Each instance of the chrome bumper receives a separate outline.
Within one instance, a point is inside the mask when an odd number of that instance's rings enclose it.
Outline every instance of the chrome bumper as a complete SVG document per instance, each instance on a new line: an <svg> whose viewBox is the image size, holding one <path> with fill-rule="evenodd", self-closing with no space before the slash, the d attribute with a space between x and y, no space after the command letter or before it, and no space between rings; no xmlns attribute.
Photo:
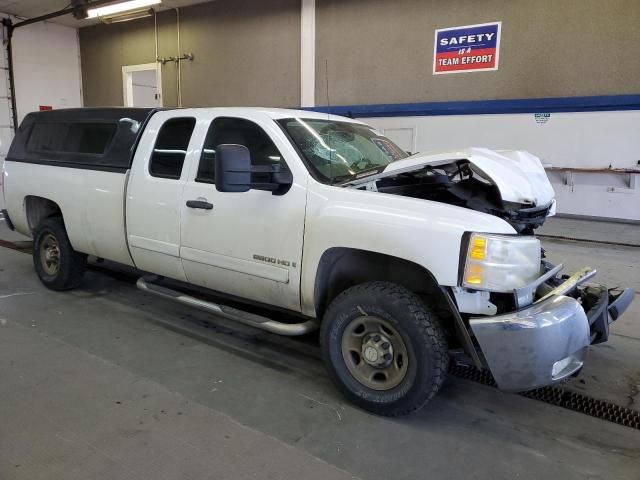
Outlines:
<svg viewBox="0 0 640 480"><path fill-rule="evenodd" d="M586 312L581 304L574 298L566 296L595 273L592 269L582 269L558 286L549 291L533 304L513 312L489 317L472 317L469 321L470 327L477 340L487 364L493 375L499 388L508 391L524 391L555 383L570 376L580 370L584 363L589 345L594 341L593 329L595 324L605 323L608 337L608 324L617 319L629 305L634 292L627 289L610 303L607 288L601 287L606 298L590 311Z"/></svg>
<svg viewBox="0 0 640 480"><path fill-rule="evenodd" d="M509 391L521 391L535 388L553 383L573 374L583 366L587 349L590 343L589 324L584 310L575 299L564 296L554 296L540 303L516 312L484 318L470 318L470 326L477 339L489 367L499 388Z"/></svg>

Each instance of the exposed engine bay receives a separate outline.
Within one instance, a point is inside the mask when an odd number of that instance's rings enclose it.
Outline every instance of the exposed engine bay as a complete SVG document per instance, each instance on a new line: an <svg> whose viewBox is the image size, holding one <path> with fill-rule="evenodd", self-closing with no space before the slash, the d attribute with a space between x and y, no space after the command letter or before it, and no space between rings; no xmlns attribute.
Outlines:
<svg viewBox="0 0 640 480"><path fill-rule="evenodd" d="M547 217L555 213L554 193L538 158L526 152L497 152L485 149L470 149L464 152L457 152L458 160L444 154L429 156L419 155L393 163L383 171L350 183L356 188L440 202L466 208L496 216L505 220L520 234L531 235L536 228L543 224Z"/></svg>
<svg viewBox="0 0 640 480"><path fill-rule="evenodd" d="M381 178L375 182L375 189L379 192L399 195L441 202L467 208L497 216L509 222L519 234L532 234L534 229L543 224L551 208L551 204L542 207L522 205L510 202L504 202L496 185L474 173L469 160L459 160L452 163L435 167L426 166L421 170L413 172L401 173L392 177ZM372 189L372 184L366 184L366 188Z"/></svg>

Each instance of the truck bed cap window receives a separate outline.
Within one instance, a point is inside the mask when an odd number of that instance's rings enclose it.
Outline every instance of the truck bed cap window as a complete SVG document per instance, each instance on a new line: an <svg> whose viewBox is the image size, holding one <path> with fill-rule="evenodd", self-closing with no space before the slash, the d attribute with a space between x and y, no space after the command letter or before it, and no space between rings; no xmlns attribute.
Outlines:
<svg viewBox="0 0 640 480"><path fill-rule="evenodd" d="M111 143L115 134L117 127L116 123L72 123L69 127L63 148L65 151L100 155L104 154Z"/></svg>
<svg viewBox="0 0 640 480"><path fill-rule="evenodd" d="M27 144L27 151L34 152L53 152L76 153L96 155L103 155L111 144L117 129L117 123L42 123L38 122L33 125Z"/></svg>
<svg viewBox="0 0 640 480"><path fill-rule="evenodd" d="M6 158L7 161L23 162L77 168L124 172L130 167L133 153L142 126L156 110L147 108L84 108L80 109L66 109L29 113L19 127Z"/></svg>

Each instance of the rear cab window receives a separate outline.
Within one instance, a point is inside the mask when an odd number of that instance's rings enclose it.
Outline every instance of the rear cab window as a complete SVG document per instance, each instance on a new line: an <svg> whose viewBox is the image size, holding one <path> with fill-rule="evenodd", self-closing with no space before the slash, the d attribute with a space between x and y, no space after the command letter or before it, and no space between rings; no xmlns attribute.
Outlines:
<svg viewBox="0 0 640 480"><path fill-rule="evenodd" d="M162 126L159 131L149 164L149 172L151 176L168 179L178 180L181 176L183 167L189 144L196 122L195 118L189 117L181 117L168 119Z"/></svg>

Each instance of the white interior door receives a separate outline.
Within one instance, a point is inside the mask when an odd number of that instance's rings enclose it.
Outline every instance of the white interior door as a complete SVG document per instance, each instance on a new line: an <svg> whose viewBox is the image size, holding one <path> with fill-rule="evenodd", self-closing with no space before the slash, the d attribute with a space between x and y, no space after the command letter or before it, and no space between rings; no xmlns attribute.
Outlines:
<svg viewBox="0 0 640 480"><path fill-rule="evenodd" d="M130 107L162 107L161 78L161 65L157 63L149 64L122 66L124 105Z"/></svg>

